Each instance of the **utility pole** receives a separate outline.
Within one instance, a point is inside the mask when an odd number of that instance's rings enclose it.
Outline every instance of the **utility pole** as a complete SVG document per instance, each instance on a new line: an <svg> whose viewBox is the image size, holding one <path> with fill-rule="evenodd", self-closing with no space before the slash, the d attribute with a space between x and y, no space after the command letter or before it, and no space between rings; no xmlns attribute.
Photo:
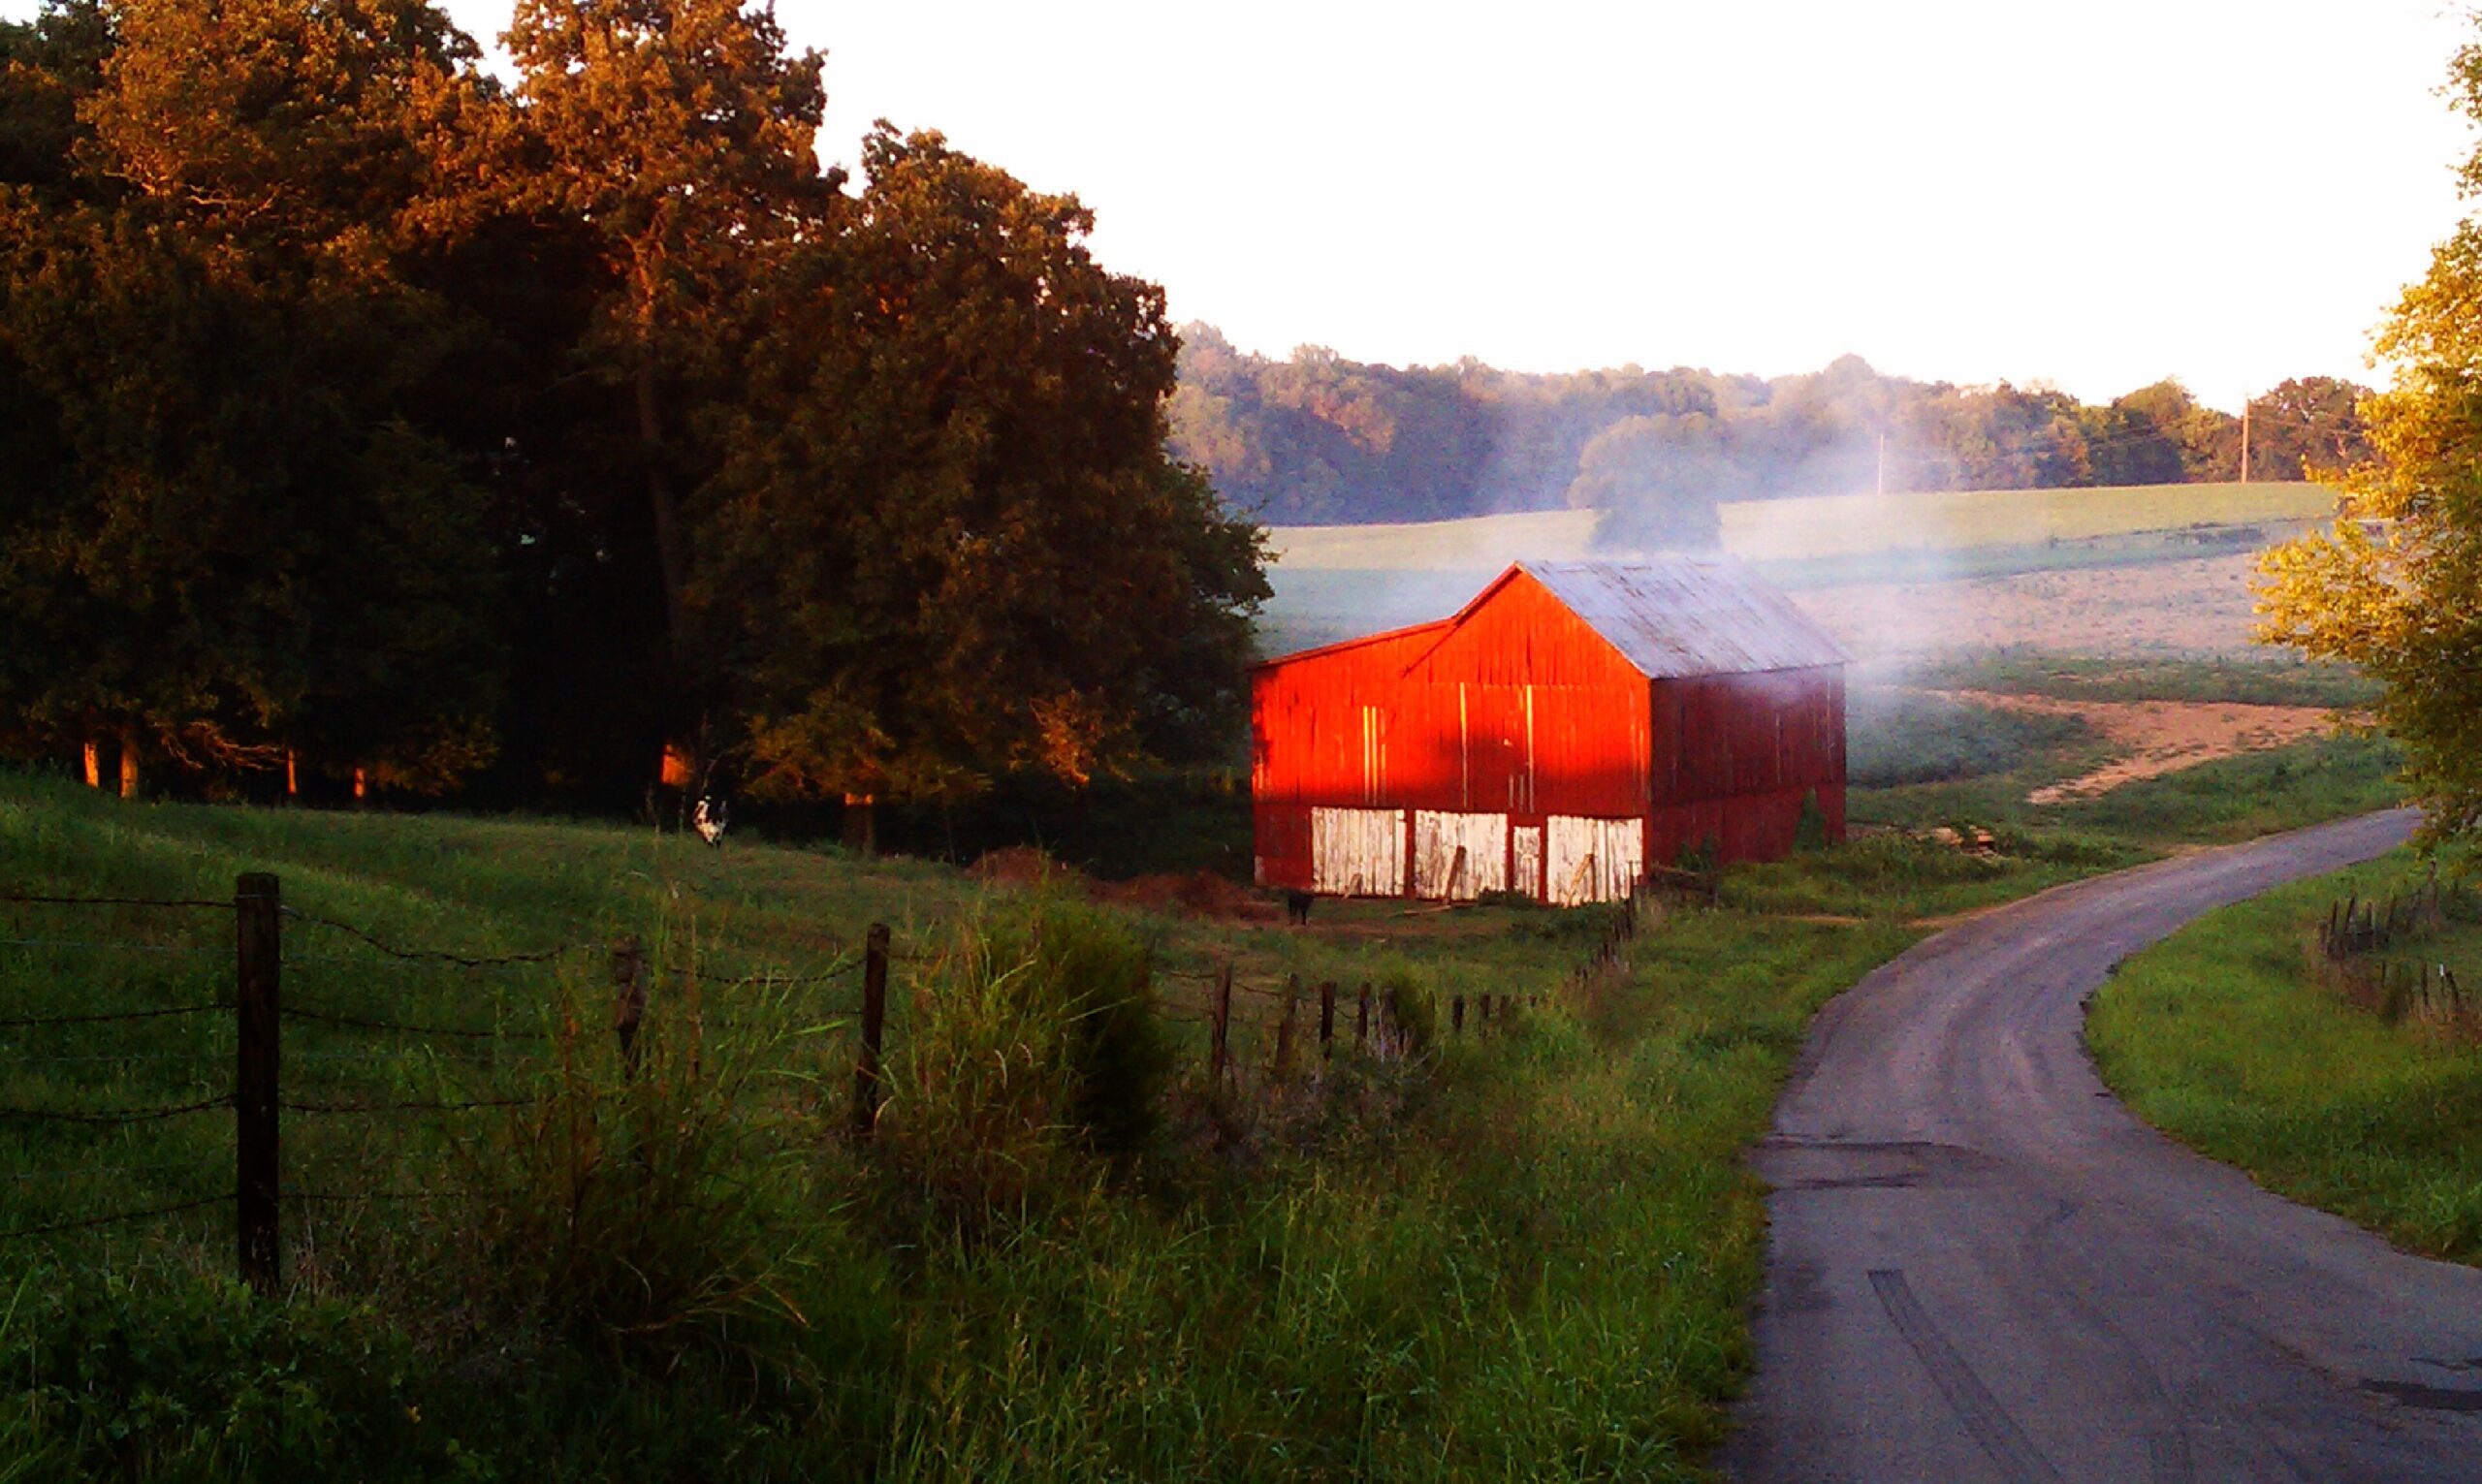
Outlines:
<svg viewBox="0 0 2482 1484"><path fill-rule="evenodd" d="M2241 466L2240 479L2243 484L2249 483L2250 458L2251 399L2245 396L2242 421Z"/></svg>

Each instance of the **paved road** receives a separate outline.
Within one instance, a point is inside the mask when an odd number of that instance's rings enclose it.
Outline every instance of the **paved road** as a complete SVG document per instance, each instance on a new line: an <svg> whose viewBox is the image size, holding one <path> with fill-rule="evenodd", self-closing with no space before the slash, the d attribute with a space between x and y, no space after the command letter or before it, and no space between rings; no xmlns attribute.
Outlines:
<svg viewBox="0 0 2482 1484"><path fill-rule="evenodd" d="M2137 1121L2098 1082L2082 1046L2083 1002L2117 961L2209 909L2384 852L2413 822L2397 811L2131 870L2051 892L1938 935L1877 971L1823 1012L1756 1165L1770 1184L1770 1257L1757 1323L1758 1373L1722 1463L1736 1478L1818 1481L2482 1480L2482 1272L2407 1256L2347 1223L2268 1195L2236 1171L2190 1153Z"/></svg>

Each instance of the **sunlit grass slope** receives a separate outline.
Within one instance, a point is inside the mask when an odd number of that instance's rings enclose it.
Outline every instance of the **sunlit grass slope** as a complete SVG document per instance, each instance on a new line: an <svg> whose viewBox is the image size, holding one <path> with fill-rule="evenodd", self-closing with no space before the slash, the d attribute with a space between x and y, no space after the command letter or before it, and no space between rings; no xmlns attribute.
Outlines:
<svg viewBox="0 0 2482 1484"><path fill-rule="evenodd" d="M2093 1001L2086 1033L2103 1076L2139 1116L2212 1157L2236 1164L2280 1194L2343 1215L2414 1250L2469 1263L2482 1262L2482 1046L2451 1044L2418 1022L2388 1023L2318 981L2307 943L2334 901L2352 894L2368 900L2408 888L2421 878L2401 856L2296 885L2214 913L2125 963ZM2466 925L2412 951L2454 967L2464 982L2482 988L2482 931Z"/></svg>

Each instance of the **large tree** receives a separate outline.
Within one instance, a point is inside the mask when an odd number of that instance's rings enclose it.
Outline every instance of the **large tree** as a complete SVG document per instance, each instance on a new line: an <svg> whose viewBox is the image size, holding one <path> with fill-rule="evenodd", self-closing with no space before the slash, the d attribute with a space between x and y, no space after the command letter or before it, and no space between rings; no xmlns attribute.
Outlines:
<svg viewBox="0 0 2482 1484"><path fill-rule="evenodd" d="M2377 339L2376 350L2395 368L2391 387L2361 403L2372 455L2340 481L2346 511L2331 531L2276 549L2264 561L2260 588L2264 639L2358 665L2385 683L2376 719L2405 748L2407 793L2424 809L2426 837L2469 847L2482 839L2482 225L2469 218L2434 252L2427 276L2406 289ZM2454 70L2458 107L2482 123L2482 43L2462 48ZM2467 199L2482 193L2482 149L2462 173Z"/></svg>
<svg viewBox="0 0 2482 1484"><path fill-rule="evenodd" d="M306 0L162 0L144 7L53 12L9 59L7 113L39 122L0 193L0 378L25 456L0 471L0 557L11 600L0 612L0 692L19 729L50 743L117 740L126 778L143 759L249 767L305 748L316 762L418 786L441 786L489 757L500 662L491 553L481 535L479 497L443 445L420 428L416 381L452 330L439 305L394 275L401 217L421 193L428 138L473 50L429 7L388 0L315 6Z"/></svg>
<svg viewBox="0 0 2482 1484"><path fill-rule="evenodd" d="M818 52L790 53L770 6L746 7L743 0L519 0L506 41L520 71L525 142L507 176L513 198L582 222L601 248L610 284L587 357L589 367L629 399L673 657L684 663L683 612L692 539L683 492L706 477L704 463L684 441L699 406L717 395L716 354L749 294L792 245L819 235L838 196L838 179L820 170L813 142L825 99Z"/></svg>
<svg viewBox="0 0 2482 1484"><path fill-rule="evenodd" d="M998 774L1034 773L1075 782L1141 757L1191 754L1228 733L1238 713L1250 611L1266 596L1254 526L1223 517L1205 481L1164 456L1164 405L1173 387L1175 343L1158 287L1100 268L1084 245L1093 218L1073 198L1037 193L929 134L901 137L883 125L864 142L867 181L844 231L806 245L769 298L765 332L748 347L745 394L715 431L727 458L705 496L691 604L730 677L752 786L796 797L970 793Z"/></svg>

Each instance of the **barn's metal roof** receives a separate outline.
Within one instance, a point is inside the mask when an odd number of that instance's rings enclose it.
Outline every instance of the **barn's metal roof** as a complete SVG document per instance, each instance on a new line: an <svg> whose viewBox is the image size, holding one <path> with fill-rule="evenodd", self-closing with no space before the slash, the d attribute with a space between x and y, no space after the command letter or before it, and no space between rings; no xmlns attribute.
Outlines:
<svg viewBox="0 0 2482 1484"><path fill-rule="evenodd" d="M1846 665L1852 657L1793 601L1731 556L1669 554L1623 561L1530 561L1518 563L1467 607L1468 615L1518 570L1531 577L1614 647L1637 669L1651 679Z"/></svg>

